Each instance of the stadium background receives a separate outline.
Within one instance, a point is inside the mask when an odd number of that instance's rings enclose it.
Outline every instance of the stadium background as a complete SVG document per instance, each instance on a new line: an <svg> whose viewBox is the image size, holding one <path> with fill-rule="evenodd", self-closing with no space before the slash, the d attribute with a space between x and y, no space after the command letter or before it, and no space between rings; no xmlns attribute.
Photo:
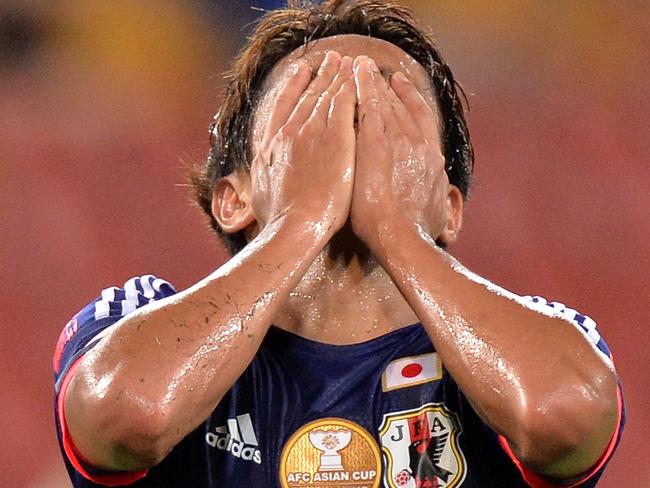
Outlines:
<svg viewBox="0 0 650 488"><path fill-rule="evenodd" d="M206 154L208 125L219 104L220 77L258 13L249 7L260 2L198 1L0 0L0 306L2 321L0 332L0 487L69 487L56 444L52 416L51 356L57 336L69 317L107 285L120 284L134 274L155 273L183 288L201 278L226 259L196 208L190 207L185 182L187 165ZM648 8L643 1L593 1L551 2L511 0L421 1L406 1L431 28L471 98L470 124L477 149L476 186L467 214L463 239L452 251L472 269L517 292L541 294L579 308L595 318L613 350L626 395L630 418L623 442L600 486L607 488L650 487L648 352L650 348L647 311L650 228L648 83Z"/></svg>

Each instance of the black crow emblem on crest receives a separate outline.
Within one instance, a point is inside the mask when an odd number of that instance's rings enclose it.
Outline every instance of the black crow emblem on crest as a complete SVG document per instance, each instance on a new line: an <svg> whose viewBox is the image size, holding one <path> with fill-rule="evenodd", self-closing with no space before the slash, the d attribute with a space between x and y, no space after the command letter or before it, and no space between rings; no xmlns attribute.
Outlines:
<svg viewBox="0 0 650 488"><path fill-rule="evenodd" d="M415 480L416 488L435 488L439 486L439 479L446 483L449 477L452 473L439 466L439 462L445 445L449 436L448 432L437 436L433 436L413 442L409 447L409 456L410 460L409 465L410 474Z"/></svg>

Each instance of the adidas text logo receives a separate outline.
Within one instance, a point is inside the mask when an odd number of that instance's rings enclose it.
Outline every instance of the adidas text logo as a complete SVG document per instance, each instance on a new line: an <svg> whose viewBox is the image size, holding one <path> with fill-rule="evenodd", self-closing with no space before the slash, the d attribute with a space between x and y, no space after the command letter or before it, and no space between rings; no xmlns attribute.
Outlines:
<svg viewBox="0 0 650 488"><path fill-rule="evenodd" d="M261 464L261 451L257 448L258 443L252 423L250 414L237 415L235 419L228 419L226 425L214 428L215 433L209 431L206 435L206 442L211 446L223 451L227 451L235 457L248 461L253 461L258 464Z"/></svg>

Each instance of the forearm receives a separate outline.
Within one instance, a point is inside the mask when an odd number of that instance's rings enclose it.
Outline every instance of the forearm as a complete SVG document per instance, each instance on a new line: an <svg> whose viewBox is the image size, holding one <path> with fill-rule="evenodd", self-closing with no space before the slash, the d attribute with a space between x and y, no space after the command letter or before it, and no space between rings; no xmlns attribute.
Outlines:
<svg viewBox="0 0 650 488"><path fill-rule="evenodd" d="M614 430L616 421L616 376L610 363L599 354L582 333L562 319L529 307L518 297L469 272L416 228L403 225L397 233L388 228L380 229L374 251L426 328L444 364L483 420L508 439L515 452L533 468L551 476L570 476L588 468L603 452Z"/></svg>
<svg viewBox="0 0 650 488"><path fill-rule="evenodd" d="M318 229L295 219L283 218L268 226L242 251L222 267L190 288L172 297L139 309L118 322L101 342L83 358L65 399L67 424L77 447L86 460L99 467L134 470L157 461L208 416L253 358L275 314L327 240L327 236L318 235Z"/></svg>

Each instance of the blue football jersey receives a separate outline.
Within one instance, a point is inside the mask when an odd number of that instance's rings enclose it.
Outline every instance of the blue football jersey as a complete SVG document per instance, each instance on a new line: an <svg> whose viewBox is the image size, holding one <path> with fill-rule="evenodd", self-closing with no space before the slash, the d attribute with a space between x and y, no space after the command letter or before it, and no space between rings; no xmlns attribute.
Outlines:
<svg viewBox="0 0 650 488"><path fill-rule="evenodd" d="M366 342L350 345L330 345L309 340L272 326L252 362L211 414L198 428L185 437L159 465L138 473L115 473L95 470L77 456L65 426L63 396L81 356L100 341L104 330L139 307L177 292L170 283L150 275L130 279L123 287L107 288L64 327L54 355L57 436L74 487L118 486L151 487L284 487L427 488L546 487L557 486L527 470L518 462L503 439L479 418L453 379L444 368L422 324L414 324ZM558 303L548 303L540 297L525 297L539 307L551 307L585 333L602 354L612 358L592 319ZM625 413L621 401L619 426L606 453L594 468L573 482L570 486L594 487L620 438Z"/></svg>

